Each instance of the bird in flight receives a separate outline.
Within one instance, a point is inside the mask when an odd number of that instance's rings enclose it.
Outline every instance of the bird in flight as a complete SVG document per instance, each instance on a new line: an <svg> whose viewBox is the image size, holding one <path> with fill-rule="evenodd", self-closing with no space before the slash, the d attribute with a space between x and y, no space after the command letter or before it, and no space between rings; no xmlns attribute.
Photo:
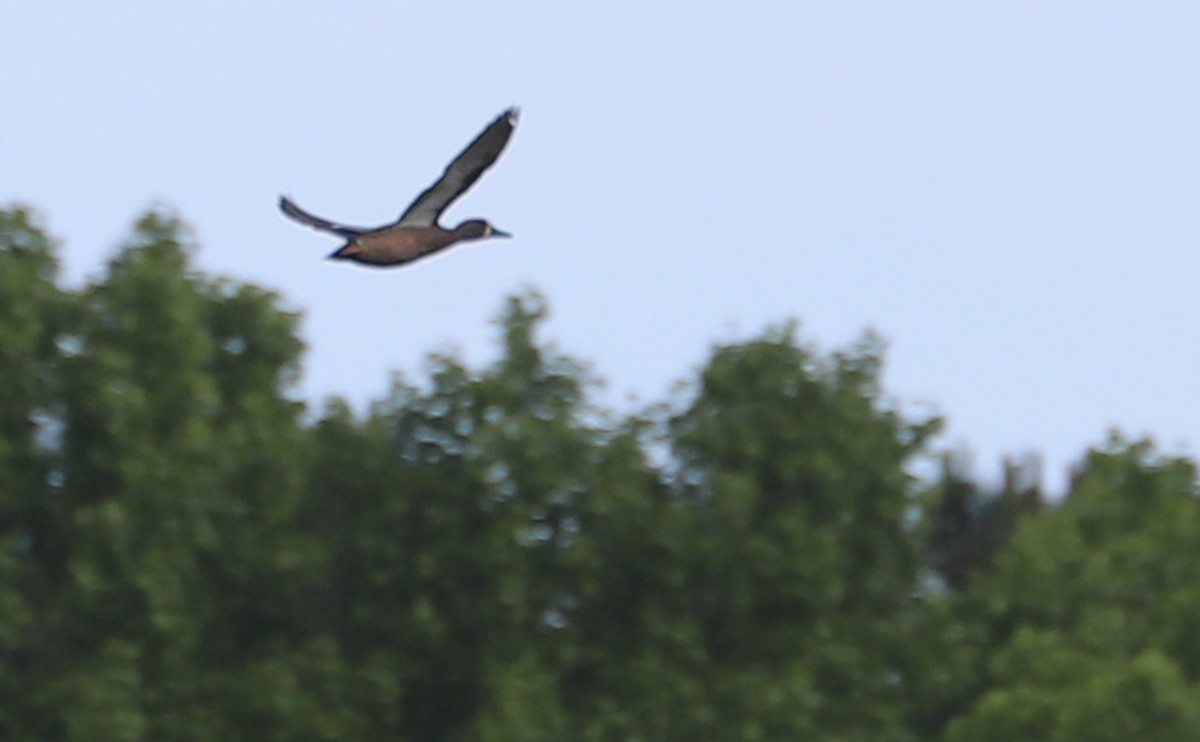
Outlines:
<svg viewBox="0 0 1200 742"><path fill-rule="evenodd" d="M336 223L306 212L285 196L280 196L279 207L289 218L318 230L336 234L348 241L328 257L332 259L347 260L374 266L396 266L406 264L461 242L493 237L512 237L483 219L469 219L450 230L437 222L443 211L472 186L497 159L510 139L518 119L519 111L514 107L504 111L479 134L449 165L438 180L420 194L395 222L375 228L357 228Z"/></svg>

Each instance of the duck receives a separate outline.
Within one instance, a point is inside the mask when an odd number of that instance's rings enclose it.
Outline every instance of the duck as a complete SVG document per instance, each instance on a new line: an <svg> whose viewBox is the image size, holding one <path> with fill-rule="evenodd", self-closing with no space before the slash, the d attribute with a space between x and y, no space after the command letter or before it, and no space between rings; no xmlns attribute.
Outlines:
<svg viewBox="0 0 1200 742"><path fill-rule="evenodd" d="M439 179L417 196L396 221L373 229L343 225L315 215L301 208L287 196L281 196L278 205L285 216L301 224L346 239L345 243L327 257L374 267L402 266L462 243L492 238L512 238L511 234L497 228L486 219L470 218L450 229L438 223L442 213L469 189L496 162L511 138L519 118L519 109L511 106L494 119L446 168Z"/></svg>

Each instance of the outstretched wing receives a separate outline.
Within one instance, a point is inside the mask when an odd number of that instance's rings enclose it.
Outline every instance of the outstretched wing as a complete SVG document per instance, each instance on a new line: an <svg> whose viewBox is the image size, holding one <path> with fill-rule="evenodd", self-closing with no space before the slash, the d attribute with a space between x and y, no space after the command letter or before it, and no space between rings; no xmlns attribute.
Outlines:
<svg viewBox="0 0 1200 742"><path fill-rule="evenodd" d="M315 229L332 233L348 238L361 235L373 230L368 229L352 227L335 223L312 214L303 210L285 196L281 196L279 202L279 208L288 217L298 222Z"/></svg>
<svg viewBox="0 0 1200 742"><path fill-rule="evenodd" d="M506 146L514 130L520 111L514 107L506 110L483 130L450 164L438 180L418 196L401 216L396 224L405 226L426 227L435 225L440 214L456 199L472 186L484 172L494 163Z"/></svg>

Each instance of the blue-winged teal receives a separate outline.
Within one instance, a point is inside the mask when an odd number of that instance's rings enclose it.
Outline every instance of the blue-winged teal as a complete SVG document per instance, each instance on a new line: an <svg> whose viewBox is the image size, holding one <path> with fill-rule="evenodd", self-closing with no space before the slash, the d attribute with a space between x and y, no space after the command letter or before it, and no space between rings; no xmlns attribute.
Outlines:
<svg viewBox="0 0 1200 742"><path fill-rule="evenodd" d="M451 230L438 225L438 218L447 207L467 190L497 160L510 138L518 118L518 108L509 108L490 124L455 158L436 182L418 196L397 221L377 228L357 228L338 224L305 212L286 197L280 197L279 207L289 218L319 230L339 235L348 242L328 257L334 259L343 259L376 266L392 266L405 264L464 241L493 237L511 237L482 219L469 219Z"/></svg>

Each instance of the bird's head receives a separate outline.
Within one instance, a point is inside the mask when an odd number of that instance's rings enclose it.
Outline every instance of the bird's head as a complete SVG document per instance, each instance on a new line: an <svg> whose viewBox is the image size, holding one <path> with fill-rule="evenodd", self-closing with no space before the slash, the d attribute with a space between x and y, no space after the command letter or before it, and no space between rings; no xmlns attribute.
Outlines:
<svg viewBox="0 0 1200 742"><path fill-rule="evenodd" d="M485 220L479 219L472 219L463 222L456 227L454 231L459 240L474 240L495 237L511 238L511 234L498 229Z"/></svg>

